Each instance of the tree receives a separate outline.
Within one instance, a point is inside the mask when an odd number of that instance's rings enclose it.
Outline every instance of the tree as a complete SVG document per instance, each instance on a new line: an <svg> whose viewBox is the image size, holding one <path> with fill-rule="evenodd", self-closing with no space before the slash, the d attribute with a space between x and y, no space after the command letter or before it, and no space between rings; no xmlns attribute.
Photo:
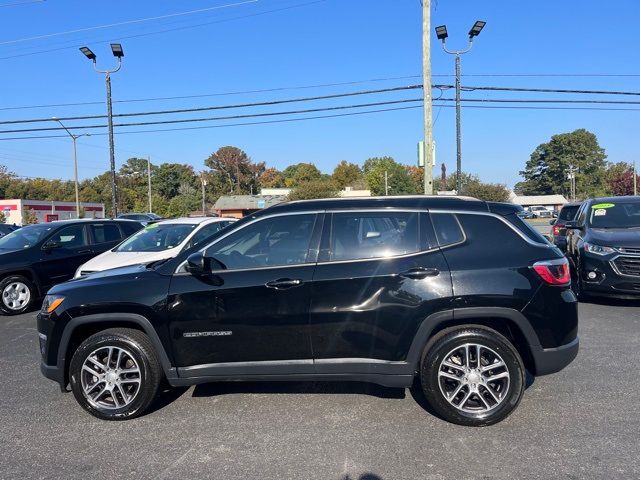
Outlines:
<svg viewBox="0 0 640 480"><path fill-rule="evenodd" d="M336 197L340 189L336 183L333 180L320 178L318 179L308 181L301 183L290 192L288 198L291 200L297 200L312 199Z"/></svg>
<svg viewBox="0 0 640 480"><path fill-rule="evenodd" d="M22 224L25 225L36 224L38 223L38 219L36 214L34 210L32 209L24 209L23 211L22 220L23 218Z"/></svg>
<svg viewBox="0 0 640 480"><path fill-rule="evenodd" d="M283 174L275 168L267 168L260 176L258 180L260 188L280 188L285 187L285 179Z"/></svg>
<svg viewBox="0 0 640 480"><path fill-rule="evenodd" d="M424 169L420 167L416 166L405 166L411 182L411 194L422 194L424 191Z"/></svg>
<svg viewBox="0 0 640 480"><path fill-rule="evenodd" d="M0 223L6 223L6 217L4 213L0 211Z"/></svg>
<svg viewBox="0 0 640 480"><path fill-rule="evenodd" d="M479 181L475 181L468 184L464 190L464 195L470 196L484 201L505 202L509 201L509 195L510 193L505 184L487 183L483 183Z"/></svg>
<svg viewBox="0 0 640 480"><path fill-rule="evenodd" d="M215 177L214 183L223 186L223 193L247 194L258 191L258 179L265 170L265 163L254 163L243 150L233 146L226 146L220 148L205 160L205 165L211 169L210 175Z"/></svg>
<svg viewBox="0 0 640 480"><path fill-rule="evenodd" d="M192 166L176 163L163 163L156 168L152 173L152 191L167 199L177 196L181 185L187 183L197 189L200 185L200 181Z"/></svg>
<svg viewBox="0 0 640 480"><path fill-rule="evenodd" d="M356 164L347 162L346 160L342 160L335 168L333 172L332 177L337 186L343 189L348 186L354 187L358 184L362 183L363 177L362 169Z"/></svg>
<svg viewBox="0 0 640 480"><path fill-rule="evenodd" d="M385 195L385 171L387 176L388 190L388 195L405 195L414 193L413 184L406 167L398 163L391 157L374 157L366 160L364 164L364 171L368 187L371 191L372 195Z"/></svg>
<svg viewBox="0 0 640 480"><path fill-rule="evenodd" d="M526 195L563 193L568 196L570 188L567 176L568 168L572 165L578 169L576 177L576 190L580 196L595 196L604 194L606 189L605 181L606 159L605 151L599 146L596 136L592 133L584 129L578 129L573 132L554 135L549 142L541 144L535 149L521 174L524 178L523 182L517 183L515 189L517 193Z"/></svg>
<svg viewBox="0 0 640 480"><path fill-rule="evenodd" d="M299 163L287 167L282 173L285 179L285 183L287 187L294 187L306 182L322 179L322 174L316 166L310 163Z"/></svg>

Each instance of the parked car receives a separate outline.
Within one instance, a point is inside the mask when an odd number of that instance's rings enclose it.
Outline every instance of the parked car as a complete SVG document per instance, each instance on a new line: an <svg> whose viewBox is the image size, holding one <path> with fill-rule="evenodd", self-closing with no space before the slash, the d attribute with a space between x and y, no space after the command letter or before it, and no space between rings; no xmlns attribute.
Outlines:
<svg viewBox="0 0 640 480"><path fill-rule="evenodd" d="M42 373L65 388L69 383L78 403L95 417L111 420L137 417L150 407L163 380L176 387L216 381L333 380L364 381L395 387L410 387L417 377L430 404L441 417L458 424L478 426L498 422L515 410L525 389L525 370L537 376L556 372L571 362L578 352L576 297L571 290L567 258L516 215L519 206L454 197L426 197L421 196L314 200L283 203L257 212L234 223L205 245L194 247L161 264L131 266L105 271L56 286L48 294L38 317Z"/></svg>
<svg viewBox="0 0 640 480"><path fill-rule="evenodd" d="M0 238L1 238L10 233L18 229L19 227L11 225L0 223Z"/></svg>
<svg viewBox="0 0 640 480"><path fill-rule="evenodd" d="M566 251L566 230L565 223L574 220L577 212L581 204L580 202L577 203L566 203L561 209L556 220L551 220L549 225L552 225L550 233L550 240L559 248L563 251Z"/></svg>
<svg viewBox="0 0 640 480"><path fill-rule="evenodd" d="M22 313L29 309L37 300L42 298L48 289L54 285L71 279L78 265L112 247L126 237L143 227L140 223L126 220L69 220L25 226L5 236L0 239L0 313L10 315Z"/></svg>
<svg viewBox="0 0 640 480"><path fill-rule="evenodd" d="M578 295L614 296L624 298L638 298L640 294L640 197L635 196L588 199L582 204L576 215L575 220L564 223L567 230L567 253L572 269L574 289Z"/></svg>
<svg viewBox="0 0 640 480"><path fill-rule="evenodd" d="M125 219L132 220L140 222L143 226L147 226L147 225L161 220L163 218L153 213L126 213L124 214L120 214L116 217L119 219Z"/></svg>
<svg viewBox="0 0 640 480"><path fill-rule="evenodd" d="M530 219L534 218L534 214L531 212L527 210L521 210L516 213L516 214L519 218L526 219Z"/></svg>
<svg viewBox="0 0 640 480"><path fill-rule="evenodd" d="M534 218L552 218L552 211L543 206L532 206L528 208L531 213L532 213Z"/></svg>
<svg viewBox="0 0 640 480"><path fill-rule="evenodd" d="M235 221L235 219L216 217L186 217L152 223L115 247L93 258L79 267L73 277L76 278L96 272L113 268L144 263L149 263L174 257L185 249L190 248L206 240L214 234Z"/></svg>

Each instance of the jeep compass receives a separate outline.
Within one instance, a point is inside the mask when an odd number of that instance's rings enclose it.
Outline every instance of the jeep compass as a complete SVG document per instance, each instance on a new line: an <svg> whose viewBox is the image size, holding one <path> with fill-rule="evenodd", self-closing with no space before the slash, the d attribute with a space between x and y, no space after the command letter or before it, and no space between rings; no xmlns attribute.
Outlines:
<svg viewBox="0 0 640 480"><path fill-rule="evenodd" d="M363 381L401 388L419 385L436 413L451 422L474 426L490 425L503 419L517 407L525 388L525 371L538 376L561 370L577 356L577 299L570 287L569 264L561 252L516 216L521 207L466 198L424 196L316 200L283 203L255 213L219 232L206 242L169 260L99 272L50 289L38 317L42 374L71 389L80 406L98 418L112 420L131 418L144 413L155 399L161 381L179 387L218 381Z"/></svg>

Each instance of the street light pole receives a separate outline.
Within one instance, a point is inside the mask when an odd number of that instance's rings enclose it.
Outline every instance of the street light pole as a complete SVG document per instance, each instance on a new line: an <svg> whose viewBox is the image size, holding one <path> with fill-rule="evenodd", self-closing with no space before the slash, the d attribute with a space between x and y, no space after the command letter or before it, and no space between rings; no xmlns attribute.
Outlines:
<svg viewBox="0 0 640 480"><path fill-rule="evenodd" d="M62 122L58 118L54 117L52 119L60 124L62 127L69 135L72 139L73 147L74 176L75 190L75 194L76 212L77 218L80 218L79 186L78 177L77 152L77 148L76 143L77 139L83 136L90 136L90 134L86 134L76 135L72 134Z"/></svg>
<svg viewBox="0 0 640 480"><path fill-rule="evenodd" d="M446 26L443 25L436 28L436 34L438 39L442 41L442 46L445 53L455 55L455 79L456 119L456 186L457 194L460 195L461 189L462 175L461 128L461 56L471 50L473 46L473 40L482 30L487 23L483 21L476 21L469 33L469 43L467 48L462 50L448 50L446 46L446 39L448 36Z"/></svg>
<svg viewBox="0 0 640 480"><path fill-rule="evenodd" d="M121 44L111 44L112 53L118 60L117 68L109 70L99 70L96 65L96 56L88 47L80 47L81 52L90 60L93 62L94 70L99 73L105 74L107 102L108 130L109 143L110 163L112 190L112 217L117 218L117 189L115 163L114 138L113 131L112 105L111 88L111 79L110 75L120 70L122 66L122 59L124 55Z"/></svg>
<svg viewBox="0 0 640 480"><path fill-rule="evenodd" d="M205 180L203 175L201 175L202 189L202 206L203 216L206 216L206 190L205 188L207 184L206 180Z"/></svg>

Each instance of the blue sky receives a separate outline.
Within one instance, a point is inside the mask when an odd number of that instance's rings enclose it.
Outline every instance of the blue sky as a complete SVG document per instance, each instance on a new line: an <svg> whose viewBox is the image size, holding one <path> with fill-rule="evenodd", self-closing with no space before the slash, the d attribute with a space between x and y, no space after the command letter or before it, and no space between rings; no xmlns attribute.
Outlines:
<svg viewBox="0 0 640 480"><path fill-rule="evenodd" d="M55 0L3 7L14 1L0 0L0 120L104 114L104 104L6 110L10 107L104 101L104 81L76 48L86 44L97 54L99 67L113 66L108 41L121 41L125 51L124 68L113 76L114 100L221 93L420 75L421 69L421 9L419 0L259 0L251 3L241 0L149 0L96 2ZM462 63L463 74L613 74L630 76L463 77L463 85L594 89L640 91L637 0L621 0L607 6L594 0L518 2L502 0L434 0L432 24L447 24L450 48L466 46L466 33L477 18L488 24ZM135 134L115 134L117 165L131 156L151 156L153 162L176 161L202 169L204 158L224 144L243 148L253 159L281 169L296 162L311 162L327 173L342 159L361 164L370 156L390 155L402 163L416 163L416 143L422 135L422 111L418 108L375 114L274 124ZM611 161L633 161L638 153L638 111L543 110L463 108L463 170L480 175L483 180L513 185L533 148L558 133L585 127L597 134ZM70 138L0 141L0 161L19 175L69 179L72 175ZM419 77L347 85L149 102L115 103L115 113L230 104L407 85L421 82ZM451 173L455 168L455 109L434 107L437 162L445 162ZM108 168L107 136L93 136L79 140L80 177L95 176ZM228 113L254 113L414 98L420 96L419 90L302 104L224 111ZM454 69L453 57L444 54L434 37L432 56L434 83L451 83ZM222 8L176 17L22 41L17 40L107 24L215 7ZM473 92L463 94L463 98L582 98L575 95ZM218 115L220 112L175 115L171 118L189 118ZM119 131L143 130L143 126L123 128ZM84 123L68 121L68 127Z"/></svg>

